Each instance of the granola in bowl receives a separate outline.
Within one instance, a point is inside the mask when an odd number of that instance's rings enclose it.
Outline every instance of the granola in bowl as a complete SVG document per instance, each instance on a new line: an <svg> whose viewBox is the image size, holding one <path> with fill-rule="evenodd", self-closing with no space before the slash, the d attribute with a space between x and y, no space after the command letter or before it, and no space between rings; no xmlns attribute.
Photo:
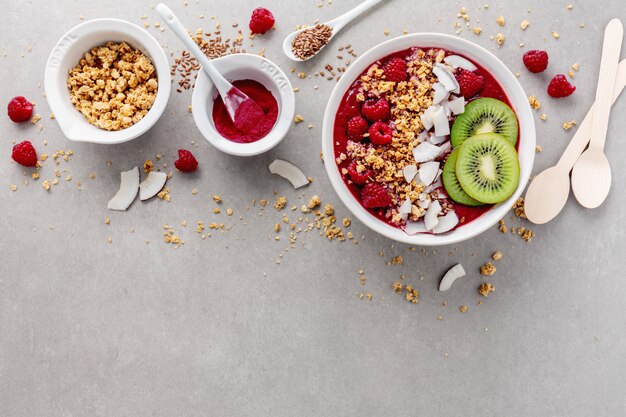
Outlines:
<svg viewBox="0 0 626 417"><path fill-rule="evenodd" d="M149 58L139 50L133 48L125 42L118 43L108 42L104 45L95 47L86 52L77 65L69 71L67 82L72 104L87 120L91 124L107 131L115 131L125 129L133 125L142 119L152 107L156 99L158 88L157 74L154 66Z"/></svg>
<svg viewBox="0 0 626 417"><path fill-rule="evenodd" d="M526 98L514 77L494 56L490 57L503 67L494 72L490 65L488 70L447 43L467 42L452 40L445 35L416 35L410 37L443 40L444 47L420 47L405 37L387 42L368 52L372 57L345 75L334 92L326 112L323 144L325 160L331 181L344 202L367 225L390 237L412 243L444 244L474 236L502 217L492 218L501 210L499 206L521 191L520 184L527 181L529 152L526 141L534 142L534 126L523 108L521 117L517 106L527 106ZM507 93L498 81L505 72ZM508 98L512 83L514 101ZM391 48L391 43L401 44L405 47Z"/></svg>

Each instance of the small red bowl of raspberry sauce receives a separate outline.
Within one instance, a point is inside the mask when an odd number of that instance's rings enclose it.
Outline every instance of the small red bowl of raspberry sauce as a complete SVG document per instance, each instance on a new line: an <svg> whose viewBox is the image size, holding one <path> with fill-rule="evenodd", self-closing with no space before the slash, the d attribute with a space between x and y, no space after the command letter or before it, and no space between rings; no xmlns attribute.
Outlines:
<svg viewBox="0 0 626 417"><path fill-rule="evenodd" d="M203 70L199 71L192 99L192 111L194 120L198 128L208 142L223 152L238 156L252 156L266 152L276 146L285 136L291 126L295 113L295 96L289 79L279 67L267 59L257 55L247 54L233 54L212 61L216 68L236 87L255 101L261 108L263 113L252 127L244 130L237 129L226 111L224 104L215 87Z"/></svg>

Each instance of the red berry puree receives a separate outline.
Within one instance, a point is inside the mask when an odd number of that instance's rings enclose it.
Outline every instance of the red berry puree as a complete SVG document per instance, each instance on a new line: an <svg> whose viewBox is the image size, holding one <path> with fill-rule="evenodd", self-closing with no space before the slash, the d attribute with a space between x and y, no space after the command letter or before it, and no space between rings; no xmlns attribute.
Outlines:
<svg viewBox="0 0 626 417"><path fill-rule="evenodd" d="M268 90L259 82L252 80L237 80L231 84L252 99L254 103L248 101L244 101L237 110L235 118L237 123L233 123L220 96L215 99L212 114L216 130L225 138L238 143L249 143L257 141L266 136L272 129L278 117L278 105L276 100L272 93Z"/></svg>

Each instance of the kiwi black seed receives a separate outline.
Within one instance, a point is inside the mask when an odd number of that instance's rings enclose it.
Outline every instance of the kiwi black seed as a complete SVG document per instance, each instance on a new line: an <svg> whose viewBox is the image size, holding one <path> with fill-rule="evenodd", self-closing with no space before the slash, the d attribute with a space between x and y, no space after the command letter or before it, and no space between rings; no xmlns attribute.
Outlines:
<svg viewBox="0 0 626 417"><path fill-rule="evenodd" d="M519 129L517 117L513 110L505 103L499 100L491 98L481 98L470 102L465 108L464 112L457 116L451 130L451 142L454 148L460 145L468 138L479 134L488 133L496 133L503 137L514 146L517 142Z"/></svg>
<svg viewBox="0 0 626 417"><path fill-rule="evenodd" d="M458 181L455 168L458 154L459 148L455 148L449 155L443 168L442 179L444 187L447 193L452 200L457 203L469 206L480 206L484 204L470 197L462 188Z"/></svg>
<svg viewBox="0 0 626 417"><path fill-rule="evenodd" d="M485 133L467 139L459 148L456 164L456 173L460 186L471 198L487 204L493 204L505 201L513 194L519 184L520 168L517 152L513 146L499 135L491 133Z"/></svg>

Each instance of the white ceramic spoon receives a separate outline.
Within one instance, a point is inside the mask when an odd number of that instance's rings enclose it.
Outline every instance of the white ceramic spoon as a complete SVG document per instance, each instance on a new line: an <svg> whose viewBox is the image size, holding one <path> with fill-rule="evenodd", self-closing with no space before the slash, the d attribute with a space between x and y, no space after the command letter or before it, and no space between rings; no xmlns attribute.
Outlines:
<svg viewBox="0 0 626 417"><path fill-rule="evenodd" d="M591 132L591 138L589 147L579 158L572 171L572 187L575 197L581 205L587 208L595 208L601 205L608 195L611 184L611 168L603 149L607 133L613 89L615 82L623 37L623 28L619 19L614 19L609 22L605 30L603 49Z"/></svg>
<svg viewBox="0 0 626 417"><path fill-rule="evenodd" d="M171 29L185 45L195 58L199 61L202 67L214 84L223 100L224 104L229 115L234 124L239 130L246 131L250 131L264 114L263 111L257 103L234 86L218 72L209 59L190 36L180 21L169 7L162 3L157 5L156 9L159 14L166 22Z"/></svg>
<svg viewBox="0 0 626 417"><path fill-rule="evenodd" d="M384 0L365 0L359 5L342 15L334 19L322 24L332 28L332 34L327 43L321 47L317 53L305 59L301 59L294 54L292 50L292 43L296 36L308 28L301 29L290 34L286 37L283 43L283 49L286 56L292 60L300 62L310 59L318 54L327 45L331 42L333 38L345 25L364 12Z"/></svg>
<svg viewBox="0 0 626 417"><path fill-rule="evenodd" d="M556 217L561 211L566 203L569 195L570 185L569 173L589 142L591 135L591 127L595 105L595 103L585 117L557 164L543 171L532 179L525 196L525 214L530 221L536 224L544 224ZM613 104L626 86L626 59L619 63L617 76L612 95Z"/></svg>

